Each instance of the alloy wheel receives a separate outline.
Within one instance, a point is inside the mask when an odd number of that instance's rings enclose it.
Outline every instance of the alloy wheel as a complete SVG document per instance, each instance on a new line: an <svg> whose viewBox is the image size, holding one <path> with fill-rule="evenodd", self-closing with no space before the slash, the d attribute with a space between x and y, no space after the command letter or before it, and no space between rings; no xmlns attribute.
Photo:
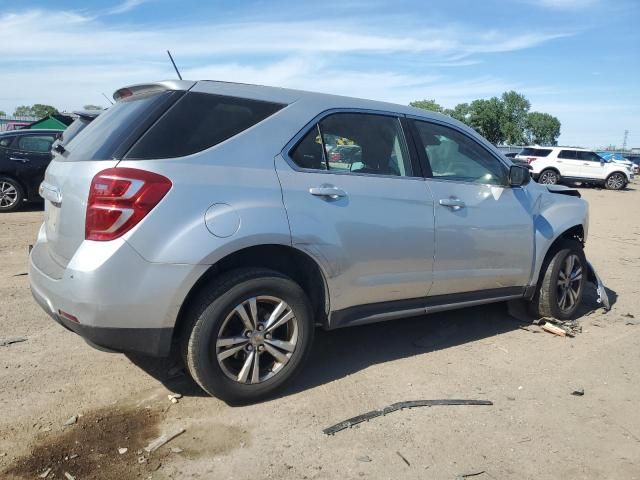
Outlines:
<svg viewBox="0 0 640 480"><path fill-rule="evenodd" d="M546 171L541 175L539 183L544 184L550 184L552 185L557 183L557 175L555 172L551 171Z"/></svg>
<svg viewBox="0 0 640 480"><path fill-rule="evenodd" d="M298 321L291 307L282 299L271 296L258 296L247 299L233 309L226 317L219 331L215 351L217 361L225 375L236 382L246 384L256 384L264 382L278 373L289 361L296 348L298 340Z"/></svg>
<svg viewBox="0 0 640 480"><path fill-rule="evenodd" d="M625 182L623 176L620 174L612 174L607 181L607 186L611 189L618 190L622 188L623 188Z"/></svg>
<svg viewBox="0 0 640 480"><path fill-rule="evenodd" d="M8 208L14 206L18 199L18 191L14 185L3 180L0 184L0 208Z"/></svg>
<svg viewBox="0 0 640 480"><path fill-rule="evenodd" d="M578 255L571 254L566 257L558 274L557 287L557 303L561 311L568 312L574 309L579 300L583 279L583 265Z"/></svg>

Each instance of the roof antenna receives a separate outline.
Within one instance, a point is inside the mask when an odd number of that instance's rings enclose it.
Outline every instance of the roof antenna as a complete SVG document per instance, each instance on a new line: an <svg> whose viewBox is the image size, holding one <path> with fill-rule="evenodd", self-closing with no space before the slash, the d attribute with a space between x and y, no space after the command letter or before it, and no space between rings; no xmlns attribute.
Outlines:
<svg viewBox="0 0 640 480"><path fill-rule="evenodd" d="M175 70L177 74L179 79L182 80L182 77L177 67L171 54L169 50L167 50L167 53Z"/></svg>
<svg viewBox="0 0 640 480"><path fill-rule="evenodd" d="M111 104L112 105L115 103L107 96L103 93L102 94Z"/></svg>

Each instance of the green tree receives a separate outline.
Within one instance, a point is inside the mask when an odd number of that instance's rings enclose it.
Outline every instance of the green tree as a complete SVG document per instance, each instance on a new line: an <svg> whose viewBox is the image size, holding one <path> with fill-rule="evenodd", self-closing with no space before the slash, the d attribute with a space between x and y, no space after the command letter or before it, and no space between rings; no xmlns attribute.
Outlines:
<svg viewBox="0 0 640 480"><path fill-rule="evenodd" d="M6 112L0 110L0 116L7 116L6 113Z"/></svg>
<svg viewBox="0 0 640 480"><path fill-rule="evenodd" d="M531 143L541 145L557 145L557 140L560 134L561 124L557 118L547 113L535 112L530 112L527 116L525 131L528 142Z"/></svg>
<svg viewBox="0 0 640 480"><path fill-rule="evenodd" d="M462 103L457 105L452 109L446 109L442 112L450 116L455 119L467 124L469 123L470 109L470 105L467 103Z"/></svg>
<svg viewBox="0 0 640 480"><path fill-rule="evenodd" d="M484 99L474 100L469 107L469 111L468 124L489 141L494 144L498 144L503 143L505 136L502 127L504 117L503 104L501 100L495 96L490 99Z"/></svg>
<svg viewBox="0 0 640 480"><path fill-rule="evenodd" d="M104 110L104 107L96 105L88 104L89 105L84 105L83 109L86 110Z"/></svg>
<svg viewBox="0 0 640 480"><path fill-rule="evenodd" d="M59 113L55 107L49 105L41 104L35 104L31 106L23 105L17 107L14 113L15 116L29 116L33 117L42 118L50 115Z"/></svg>
<svg viewBox="0 0 640 480"><path fill-rule="evenodd" d="M437 103L433 100L423 99L425 100L421 100L410 102L410 106L436 112L441 113L443 112L443 108Z"/></svg>
<svg viewBox="0 0 640 480"><path fill-rule="evenodd" d="M510 145L518 145L525 141L525 129L527 125L528 114L530 107L530 103L525 96L514 91L510 91L502 94L501 98L502 104L503 114L501 126L505 142Z"/></svg>

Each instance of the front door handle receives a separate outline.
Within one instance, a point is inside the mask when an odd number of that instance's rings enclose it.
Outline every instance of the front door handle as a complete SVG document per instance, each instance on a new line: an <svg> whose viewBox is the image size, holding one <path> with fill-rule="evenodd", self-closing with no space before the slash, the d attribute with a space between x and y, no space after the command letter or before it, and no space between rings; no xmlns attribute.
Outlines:
<svg viewBox="0 0 640 480"><path fill-rule="evenodd" d="M9 156L9 160L13 161L17 161L20 162L25 163L29 162L29 159L22 158L10 157Z"/></svg>
<svg viewBox="0 0 640 480"><path fill-rule="evenodd" d="M459 210L465 207L466 206L465 202L457 198L453 197L445 199L440 199L438 203L442 206L448 207L455 211Z"/></svg>
<svg viewBox="0 0 640 480"><path fill-rule="evenodd" d="M328 197L334 199L347 196L346 192L343 190L333 186L323 186L319 187L313 187L309 189L310 194L316 196L324 197Z"/></svg>

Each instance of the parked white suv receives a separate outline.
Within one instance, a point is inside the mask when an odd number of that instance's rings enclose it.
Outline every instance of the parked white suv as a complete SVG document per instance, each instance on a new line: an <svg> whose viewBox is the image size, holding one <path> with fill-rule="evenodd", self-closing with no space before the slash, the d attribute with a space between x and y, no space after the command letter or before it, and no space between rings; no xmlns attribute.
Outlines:
<svg viewBox="0 0 640 480"><path fill-rule="evenodd" d="M608 189L619 190L625 188L633 177L632 171L623 164L605 160L594 152L585 149L561 147L543 147L533 146L524 148L515 158L526 162L532 167L531 174L534 179L543 184L556 184L564 181L569 182L578 182L603 185Z"/></svg>

